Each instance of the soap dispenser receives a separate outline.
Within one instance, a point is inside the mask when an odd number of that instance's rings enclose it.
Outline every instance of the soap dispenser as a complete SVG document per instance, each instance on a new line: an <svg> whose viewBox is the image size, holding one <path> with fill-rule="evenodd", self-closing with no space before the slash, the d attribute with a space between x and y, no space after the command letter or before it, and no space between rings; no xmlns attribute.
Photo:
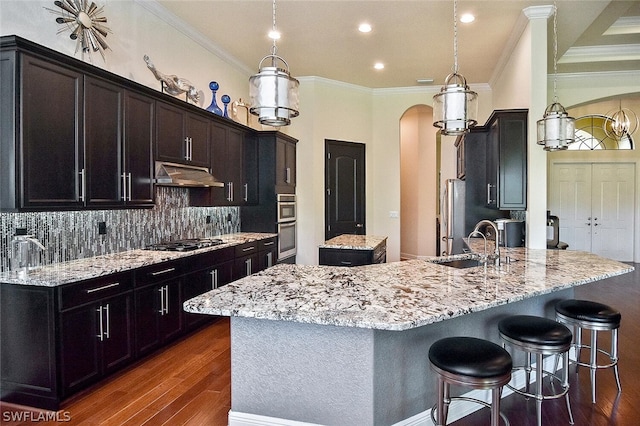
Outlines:
<svg viewBox="0 0 640 426"><path fill-rule="evenodd" d="M34 269L39 266L40 252L46 249L33 235L27 235L27 228L16 228L16 233L11 242L11 270L16 273L21 277L27 276L28 271Z"/></svg>

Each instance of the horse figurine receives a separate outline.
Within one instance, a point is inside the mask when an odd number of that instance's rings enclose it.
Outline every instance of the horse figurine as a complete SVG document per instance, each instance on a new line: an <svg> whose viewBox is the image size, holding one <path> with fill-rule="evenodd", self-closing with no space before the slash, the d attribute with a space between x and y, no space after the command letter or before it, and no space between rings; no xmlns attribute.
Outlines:
<svg viewBox="0 0 640 426"><path fill-rule="evenodd" d="M180 78L175 75L166 75L157 70L155 66L151 61L148 55L144 55L144 60L151 71L154 75L163 85L163 90L172 95L176 96L182 93L186 93L187 98L191 100L195 103L199 103L200 98L200 94L191 82L183 78Z"/></svg>

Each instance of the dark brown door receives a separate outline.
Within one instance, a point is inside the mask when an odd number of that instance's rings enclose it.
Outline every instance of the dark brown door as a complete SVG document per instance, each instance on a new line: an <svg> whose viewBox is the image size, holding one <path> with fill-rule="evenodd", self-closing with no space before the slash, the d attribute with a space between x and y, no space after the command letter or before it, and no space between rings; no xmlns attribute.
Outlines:
<svg viewBox="0 0 640 426"><path fill-rule="evenodd" d="M342 234L366 234L365 213L365 144L332 140L325 140L326 161L325 166L325 238L329 239Z"/></svg>

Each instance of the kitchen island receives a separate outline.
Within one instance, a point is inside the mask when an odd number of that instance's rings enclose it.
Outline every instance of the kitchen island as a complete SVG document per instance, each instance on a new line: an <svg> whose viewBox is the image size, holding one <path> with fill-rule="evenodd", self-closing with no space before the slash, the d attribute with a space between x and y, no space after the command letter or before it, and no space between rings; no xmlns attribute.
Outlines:
<svg viewBox="0 0 640 426"><path fill-rule="evenodd" d="M573 296L573 287L632 271L631 266L583 252L514 248L502 250L502 255L510 257L511 263L458 269L433 262L472 257L465 255L346 268L326 266L280 265L187 301L184 305L187 312L231 316L232 386L232 404L228 425L263 424L288 424L292 421L320 424L383 425L426 422L435 399L435 382L429 370L427 353L432 342L445 336L466 335L498 341L497 322L505 316L515 314L552 315L555 301Z"/></svg>
<svg viewBox="0 0 640 426"><path fill-rule="evenodd" d="M362 265L386 262L386 245L387 237L367 235L363 235L343 234L330 239L319 246L319 264L333 266L358 266Z"/></svg>

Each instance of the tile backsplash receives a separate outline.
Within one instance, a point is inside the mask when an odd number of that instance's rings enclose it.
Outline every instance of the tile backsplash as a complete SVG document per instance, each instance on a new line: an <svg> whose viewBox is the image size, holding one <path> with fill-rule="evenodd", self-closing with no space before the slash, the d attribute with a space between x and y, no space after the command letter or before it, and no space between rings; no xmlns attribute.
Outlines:
<svg viewBox="0 0 640 426"><path fill-rule="evenodd" d="M33 235L46 247L41 256L41 264L45 265L83 258L141 248L147 245L167 240L202 237L211 237L240 231L240 207L189 207L188 190L181 188L157 186L155 206L151 209L39 212L31 213L0 213L0 272L9 271L11 241L16 228L27 228L28 233ZM106 234L99 234L99 222L106 222Z"/></svg>

